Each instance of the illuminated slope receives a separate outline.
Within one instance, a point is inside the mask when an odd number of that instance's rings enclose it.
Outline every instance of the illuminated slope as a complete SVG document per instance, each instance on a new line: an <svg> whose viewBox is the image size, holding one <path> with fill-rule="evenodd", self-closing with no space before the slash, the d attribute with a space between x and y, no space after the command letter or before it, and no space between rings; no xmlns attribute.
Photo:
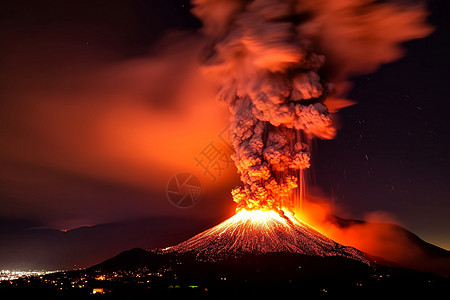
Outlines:
<svg viewBox="0 0 450 300"><path fill-rule="evenodd" d="M285 212L285 217L280 216L276 211L251 211L241 210L237 214L216 226L205 231L177 245L163 249L163 252L193 253L200 257L213 260L228 255L237 255L245 253L257 253L286 252L320 256L341 256L368 263L367 258L358 250L338 244L315 230L289 213Z"/></svg>

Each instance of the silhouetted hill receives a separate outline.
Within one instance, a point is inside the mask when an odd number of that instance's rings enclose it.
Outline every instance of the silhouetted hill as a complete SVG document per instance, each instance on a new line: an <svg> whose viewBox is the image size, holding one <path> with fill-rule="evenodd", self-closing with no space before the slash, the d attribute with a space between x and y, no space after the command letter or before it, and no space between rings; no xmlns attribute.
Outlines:
<svg viewBox="0 0 450 300"><path fill-rule="evenodd" d="M405 267L421 271L432 272L446 276L450 276L450 251L444 249L423 240L413 233L398 225L389 223L383 223L367 222L355 220L348 220L333 216L328 221L342 231L341 238L344 240L337 240L339 242L350 245L378 259L376 259L380 264L383 260L385 264ZM347 239L350 235L352 237Z"/></svg>
<svg viewBox="0 0 450 300"><path fill-rule="evenodd" d="M418 236L410 231L398 225L390 223L381 224L377 224L373 223L374 225L386 227L397 232L401 235L405 236L409 241L419 247L428 255L436 257L450 257L450 251L447 250L430 243L423 240ZM340 227L345 228L355 224L360 225L365 225L369 223L365 221L344 219L336 216L334 216L334 220Z"/></svg>
<svg viewBox="0 0 450 300"><path fill-rule="evenodd" d="M0 228L0 269L46 269L50 270L61 269L71 269L75 267L88 267L115 255L127 249L138 247L150 249L159 247L163 247L180 242L215 224L214 220L200 220L183 217L151 217L142 219L80 227L66 232L54 229L34 227L37 225L26 221L4 222L11 225Z"/></svg>
<svg viewBox="0 0 450 300"><path fill-rule="evenodd" d="M124 269L128 270L140 267L145 267L150 266L152 267L161 265L167 262L170 256L171 255L163 256L157 254L157 253L139 248L135 248L130 250L125 251L111 258L89 268L90 269L100 269L107 270Z"/></svg>

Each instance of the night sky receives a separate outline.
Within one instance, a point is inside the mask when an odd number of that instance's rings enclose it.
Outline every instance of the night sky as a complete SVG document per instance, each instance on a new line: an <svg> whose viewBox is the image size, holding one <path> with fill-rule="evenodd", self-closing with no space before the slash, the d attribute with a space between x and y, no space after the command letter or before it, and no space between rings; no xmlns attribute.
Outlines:
<svg viewBox="0 0 450 300"><path fill-rule="evenodd" d="M407 55L401 60L384 66L374 74L353 79L354 86L348 97L358 104L339 112L341 127L334 141L318 141L316 165L317 184L330 194L334 194L337 202L343 205L351 212L360 215L365 212L378 210L391 213L395 220L420 236L445 248L450 248L450 203L448 197L450 190L450 159L448 150L450 145L450 127L448 123L449 110L448 67L450 63L447 54L450 46L449 23L446 15L449 11L449 5L444 1L430 1L431 14L429 22L436 26L435 32L427 38L406 43Z"/></svg>
<svg viewBox="0 0 450 300"><path fill-rule="evenodd" d="M73 229L82 226L148 217L187 217L218 222L231 215L235 207L229 191L240 183L235 167L231 166L213 180L196 165L195 157L211 142L218 143L221 133L227 126L227 110L216 103L210 92L194 81L185 80L193 73L189 66L196 59L187 46L198 37L194 32L201 25L189 12L189 1L168 0L98 1L2 1L0 13L1 58L0 85L2 108L0 112L0 217L2 226L20 223L35 228ZM375 213L387 216L430 243L450 250L450 184L450 139L449 112L450 26L449 22L450 6L446 0L430 0L430 20L436 31L427 38L406 43L407 56L397 61L383 66L375 73L351 79L354 85L348 97L357 103L340 111L337 117L338 134L335 140L315 142L311 180L315 190L334 200L336 214L344 218L364 219ZM190 209L180 209L170 204L165 194L169 179L179 172L191 172L201 180L204 190L199 203Z"/></svg>

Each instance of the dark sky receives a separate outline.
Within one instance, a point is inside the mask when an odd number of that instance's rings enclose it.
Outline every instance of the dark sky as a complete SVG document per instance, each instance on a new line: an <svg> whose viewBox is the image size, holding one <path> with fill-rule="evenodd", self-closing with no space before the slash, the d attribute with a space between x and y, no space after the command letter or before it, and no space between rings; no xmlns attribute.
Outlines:
<svg viewBox="0 0 450 300"><path fill-rule="evenodd" d="M186 101L199 95L205 99L209 94L202 87L185 80L192 71L187 65L196 58L186 47L196 36L188 32L174 34L174 30L193 30L200 25L189 13L188 1L167 0L99 1L2 1L0 13L0 77L2 109L0 113L0 219L29 219L33 225L65 229L145 216L186 216L220 220L232 213L234 206L229 192L239 181L232 166L214 182L195 165L194 157L212 141L217 142L218 137L227 124L225 111L209 99L211 106L199 101L192 108L178 102L179 96L173 91L185 85ZM448 200L450 172L448 111L450 95L448 70L450 66L449 5L446 0L430 1L430 22L436 26L436 31L428 38L406 43L407 56L397 62L385 65L374 74L353 78L354 86L348 97L358 103L339 112L340 127L337 138L331 141L317 141L313 159L313 181L324 193L333 197L339 214L344 217L361 219L374 212L384 212L424 239L445 248L450 249L450 204ZM185 171L196 173L204 186L204 194L199 204L190 209L178 209L170 204L165 195L166 184L174 174ZM157 41L167 35L163 42Z"/></svg>
<svg viewBox="0 0 450 300"><path fill-rule="evenodd" d="M437 29L430 37L406 43L407 55L401 60L384 66L374 74L353 79L354 85L349 97L357 102L355 106L342 110L339 114L342 126L335 141L318 141L316 164L317 183L329 193L334 193L337 203L344 205L348 210L359 215L365 212L378 210L391 213L396 220L415 233L448 249L450 245L450 203L449 199L450 159L449 153L450 139L450 127L448 123L450 93L448 87L449 79L448 70L450 63L448 56L450 46L449 3L445 1L430 1L431 12L430 21Z"/></svg>

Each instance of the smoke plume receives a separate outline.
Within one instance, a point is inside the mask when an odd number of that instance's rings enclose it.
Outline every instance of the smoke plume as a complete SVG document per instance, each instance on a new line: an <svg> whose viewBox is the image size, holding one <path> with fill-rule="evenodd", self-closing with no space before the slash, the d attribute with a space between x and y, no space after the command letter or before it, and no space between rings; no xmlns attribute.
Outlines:
<svg viewBox="0 0 450 300"><path fill-rule="evenodd" d="M204 58L205 72L221 83L218 99L228 104L232 117L234 160L244 185L233 190L232 194L238 209L292 209L299 206L304 192L303 171L310 166L309 142L312 138L333 139L335 131L330 112L348 104L342 98L347 87L346 78L351 75L374 71L379 65L399 58L402 53L400 43L411 39L425 37L431 30L424 22L426 15L421 6L370 0L319 0L315 1L295 0L194 0L194 14L204 22L203 30L209 42Z"/></svg>

